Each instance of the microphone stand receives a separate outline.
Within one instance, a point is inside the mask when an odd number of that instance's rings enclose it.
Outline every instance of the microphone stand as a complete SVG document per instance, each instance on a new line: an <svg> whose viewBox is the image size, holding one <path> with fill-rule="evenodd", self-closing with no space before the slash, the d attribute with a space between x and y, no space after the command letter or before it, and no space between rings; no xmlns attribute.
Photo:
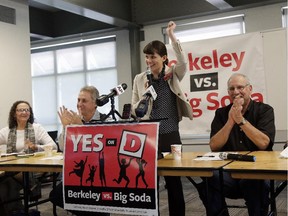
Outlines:
<svg viewBox="0 0 288 216"><path fill-rule="evenodd" d="M119 112L115 109L115 104L114 106L115 100L114 102L114 97L110 97L111 105L111 109L109 113L107 114L103 120L104 121L111 115L114 121L118 121L117 120L115 116L115 112L122 120L122 117Z"/></svg>

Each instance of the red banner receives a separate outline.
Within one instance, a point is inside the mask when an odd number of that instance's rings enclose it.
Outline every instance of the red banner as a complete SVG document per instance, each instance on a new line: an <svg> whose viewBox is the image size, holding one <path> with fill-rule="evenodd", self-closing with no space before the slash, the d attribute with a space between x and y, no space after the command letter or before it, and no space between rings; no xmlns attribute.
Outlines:
<svg viewBox="0 0 288 216"><path fill-rule="evenodd" d="M138 123L118 124L114 124L71 126L67 126L65 136L64 165L63 178L64 208L72 210L142 215L156 215L158 211L157 206L157 156L158 131L159 123Z"/></svg>

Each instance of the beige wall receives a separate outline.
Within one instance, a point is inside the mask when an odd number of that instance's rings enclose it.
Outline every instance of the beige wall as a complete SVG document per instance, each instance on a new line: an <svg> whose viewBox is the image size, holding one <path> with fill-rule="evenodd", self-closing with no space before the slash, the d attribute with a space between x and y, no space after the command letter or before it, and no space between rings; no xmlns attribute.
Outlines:
<svg viewBox="0 0 288 216"><path fill-rule="evenodd" d="M16 11L16 25L3 22L0 22L0 45L1 49L0 56L1 69L0 74L0 93L1 91L0 100L1 98L0 107L0 128L1 128L7 125L9 111L12 104L14 101L22 99L31 102L32 100L32 89L30 63L30 53L29 18L28 2L21 0L1 0L0 4L7 7L14 8Z"/></svg>

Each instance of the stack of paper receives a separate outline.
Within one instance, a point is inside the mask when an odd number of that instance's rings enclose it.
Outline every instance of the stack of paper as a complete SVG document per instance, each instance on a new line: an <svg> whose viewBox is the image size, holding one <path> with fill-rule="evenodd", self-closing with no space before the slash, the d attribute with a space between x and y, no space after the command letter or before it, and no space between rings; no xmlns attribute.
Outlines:
<svg viewBox="0 0 288 216"><path fill-rule="evenodd" d="M280 157L283 158L288 158L288 146L280 153Z"/></svg>

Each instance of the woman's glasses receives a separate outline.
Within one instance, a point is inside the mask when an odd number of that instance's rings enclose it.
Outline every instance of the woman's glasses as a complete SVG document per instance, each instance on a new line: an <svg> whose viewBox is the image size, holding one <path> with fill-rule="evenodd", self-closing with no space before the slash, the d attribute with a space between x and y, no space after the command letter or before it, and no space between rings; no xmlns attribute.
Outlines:
<svg viewBox="0 0 288 216"><path fill-rule="evenodd" d="M19 108L21 109L16 109L17 112L24 113L22 112L30 113L30 109L28 108Z"/></svg>

